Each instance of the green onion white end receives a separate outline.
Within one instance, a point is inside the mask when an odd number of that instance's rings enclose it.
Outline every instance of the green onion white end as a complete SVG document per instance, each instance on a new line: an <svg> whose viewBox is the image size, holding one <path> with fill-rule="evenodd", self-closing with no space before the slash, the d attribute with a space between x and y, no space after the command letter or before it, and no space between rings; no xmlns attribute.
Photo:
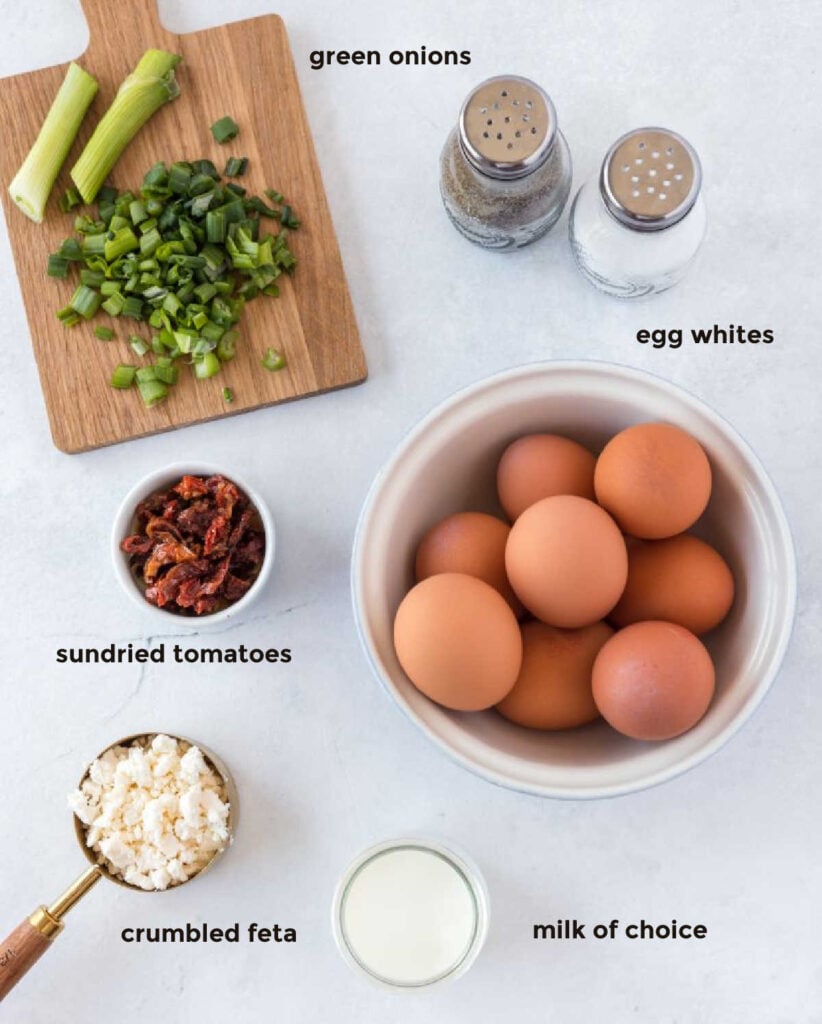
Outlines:
<svg viewBox="0 0 822 1024"><path fill-rule="evenodd" d="M46 206L51 190L79 129L81 123L98 89L97 81L73 61L69 66L63 83L57 93L36 140L20 169L9 186L11 197L20 210L36 223L42 222Z"/></svg>
<svg viewBox="0 0 822 1024"><path fill-rule="evenodd" d="M89 204L94 200L103 183L122 152L139 130L161 106L179 96L180 90L173 71L181 60L180 56L159 50L148 50L142 57L132 73L123 81L112 104L101 120L71 172L71 176L84 201Z"/></svg>

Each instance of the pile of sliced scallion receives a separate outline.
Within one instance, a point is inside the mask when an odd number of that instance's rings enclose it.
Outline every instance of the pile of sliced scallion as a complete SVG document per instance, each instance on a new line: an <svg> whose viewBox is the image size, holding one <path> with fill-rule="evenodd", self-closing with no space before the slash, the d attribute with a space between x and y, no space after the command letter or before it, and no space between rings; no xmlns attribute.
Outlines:
<svg viewBox="0 0 822 1024"><path fill-rule="evenodd" d="M68 305L56 314L64 325L73 326L103 311L114 317L146 322L152 330L150 342L134 334L128 339L136 355L154 354L153 364L139 367L123 364L117 367L110 384L119 389L136 384L147 406L163 400L178 377L177 360L186 356L197 379L211 378L235 355L238 333L236 329L245 303L259 295L278 296L277 277L292 272L297 262L288 245L288 233L300 225L281 194L267 189L268 204L259 196L250 196L236 180L224 184L212 161L204 159L153 166L145 176L139 195L106 187L99 190L97 216L82 214L75 218L76 237L69 238L48 259L48 275L66 279L73 264L79 266L79 284ZM270 348L261 363L273 371L285 365L282 356ZM248 160L232 158L224 173L235 176L245 171ZM96 337L105 340L113 334L110 327L96 327ZM278 223L276 234L262 231L263 223ZM76 197L66 196L64 206L73 206Z"/></svg>

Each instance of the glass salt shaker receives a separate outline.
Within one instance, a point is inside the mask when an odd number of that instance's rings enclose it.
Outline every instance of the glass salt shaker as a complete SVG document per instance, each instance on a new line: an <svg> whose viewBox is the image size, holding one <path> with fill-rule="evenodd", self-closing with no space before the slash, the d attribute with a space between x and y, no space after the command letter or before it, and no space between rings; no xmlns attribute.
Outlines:
<svg viewBox="0 0 822 1024"><path fill-rule="evenodd" d="M559 129L555 109L548 95L536 83L519 76L500 76L483 81L468 97L460 110L459 121L447 138L440 160L440 188L445 209L455 227L471 242L492 250L507 251L527 245L544 235L557 222L567 201L571 185L571 159L567 143Z"/></svg>
<svg viewBox="0 0 822 1024"><path fill-rule="evenodd" d="M571 248L578 267L593 285L610 295L633 298L664 291L682 279L700 247L706 230L706 213L701 191L701 168L699 158L689 143L673 131L653 127L634 130L619 138L606 154L598 180L590 180L579 189L572 206L569 224Z"/></svg>

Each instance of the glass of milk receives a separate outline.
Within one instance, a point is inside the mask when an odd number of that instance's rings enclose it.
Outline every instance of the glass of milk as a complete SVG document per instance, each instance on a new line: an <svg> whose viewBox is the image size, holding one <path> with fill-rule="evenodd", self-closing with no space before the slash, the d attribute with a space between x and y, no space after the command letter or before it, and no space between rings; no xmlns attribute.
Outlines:
<svg viewBox="0 0 822 1024"><path fill-rule="evenodd" d="M396 839L379 844L363 852L351 865L338 885L333 906L333 926L338 947L347 964L380 986L396 989L420 989L460 976L470 968L482 948L488 928L489 906L486 886L477 868L464 857L433 841L422 839Z"/></svg>

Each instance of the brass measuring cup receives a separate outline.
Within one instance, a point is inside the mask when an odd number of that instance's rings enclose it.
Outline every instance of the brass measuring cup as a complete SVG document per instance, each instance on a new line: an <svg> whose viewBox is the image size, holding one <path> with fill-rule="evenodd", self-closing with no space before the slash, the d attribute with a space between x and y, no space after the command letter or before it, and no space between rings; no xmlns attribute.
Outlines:
<svg viewBox="0 0 822 1024"><path fill-rule="evenodd" d="M112 873L105 862L99 863L94 852L86 846L86 827L75 814L74 821L76 837L86 858L91 864L56 901L49 905L41 905L28 917L22 921L0 945L0 1002L49 948L64 926L63 919L70 909L103 877L125 888L140 892L153 892L159 890L143 890ZM237 817L237 795L233 780L225 765L210 751L200 743L172 733L146 732L131 735L119 740L105 748L98 757L117 746L127 747L141 740L150 740L159 735L167 735L176 740L199 748L206 762L216 773L222 782L229 805L228 828L229 838L225 848L215 853L210 861L196 874L186 881L192 881L209 869L233 841ZM81 786L88 775L88 767L79 781ZM173 889L187 883L178 883Z"/></svg>

